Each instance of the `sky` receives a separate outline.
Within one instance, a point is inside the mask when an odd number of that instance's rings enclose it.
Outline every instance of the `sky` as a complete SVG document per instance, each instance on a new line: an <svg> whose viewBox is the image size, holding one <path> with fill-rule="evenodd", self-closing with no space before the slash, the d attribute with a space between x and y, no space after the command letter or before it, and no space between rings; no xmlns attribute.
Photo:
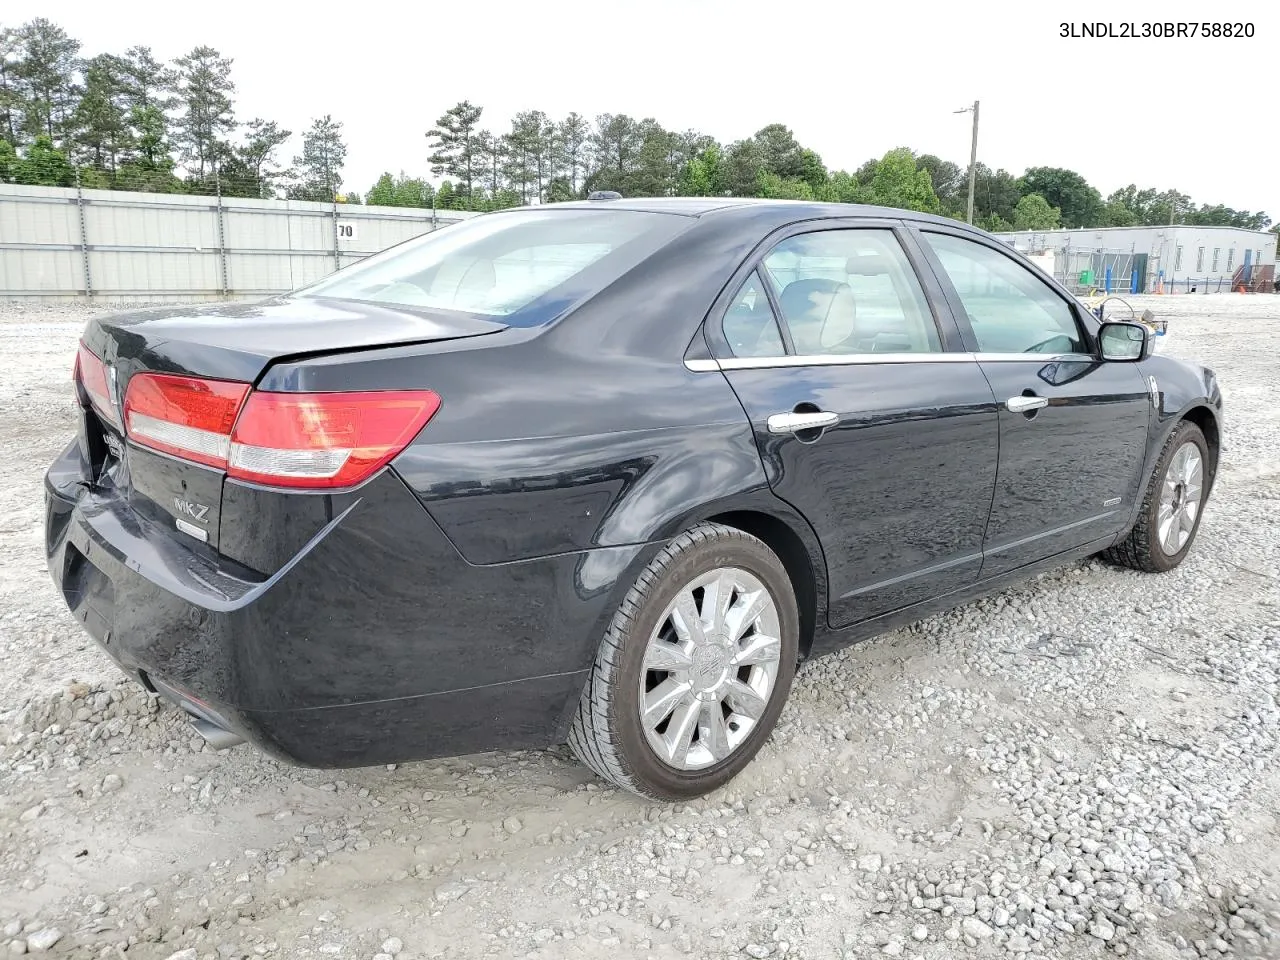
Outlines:
<svg viewBox="0 0 1280 960"><path fill-rule="evenodd" d="M1185 192L1195 201L1266 212L1280 221L1280 144L1275 50L1280 50L1280 5L1220 7L1174 0L1158 3L860 3L809 0L794 7L751 0L634 0L630 3L575 0L402 5L285 4L228 0L195 8L140 1L121 6L81 0L4 0L2 22L12 26L38 15L53 20L82 42L82 56L149 44L158 58L172 59L203 43L234 59L237 119L262 116L297 132L326 112L343 123L349 149L343 183L366 191L383 171L428 175L426 132L442 112L463 98L484 107L482 126L501 131L518 110L541 109L556 119L574 110L590 118L605 111L654 118L671 130L697 129L730 143L771 122L783 122L832 169L852 169L898 145L968 165L972 116L953 111L980 100L979 161L1018 174L1036 164L1074 168L1105 194L1130 183ZM1059 35L1064 22L1181 22L1201 21L1211 7L1252 25L1254 38L1070 39ZM284 159L299 151L296 137Z"/></svg>

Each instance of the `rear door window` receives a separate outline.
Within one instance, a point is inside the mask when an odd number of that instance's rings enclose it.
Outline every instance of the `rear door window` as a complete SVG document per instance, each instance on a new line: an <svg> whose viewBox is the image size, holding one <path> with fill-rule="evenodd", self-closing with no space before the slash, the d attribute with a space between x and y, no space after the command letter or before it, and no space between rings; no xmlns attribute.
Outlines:
<svg viewBox="0 0 1280 960"><path fill-rule="evenodd" d="M894 233L888 229L837 229L797 235L781 241L764 259L763 266L777 290L780 309L798 355L826 355L942 352L941 340L924 293L912 267Z"/></svg>

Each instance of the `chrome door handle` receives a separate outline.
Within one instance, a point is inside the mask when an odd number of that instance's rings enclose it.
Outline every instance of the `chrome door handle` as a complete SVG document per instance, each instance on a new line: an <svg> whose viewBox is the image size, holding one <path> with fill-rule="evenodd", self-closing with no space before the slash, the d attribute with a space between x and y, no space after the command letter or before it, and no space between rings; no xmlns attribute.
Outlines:
<svg viewBox="0 0 1280 960"><path fill-rule="evenodd" d="M774 414L768 418L767 423L768 429L771 434L795 433L810 430L826 428L836 425L839 421L839 415L831 412L793 413Z"/></svg>
<svg viewBox="0 0 1280 960"><path fill-rule="evenodd" d="M1048 406L1050 400L1044 397L1028 396L1016 396L1008 399L1006 402L1007 409L1012 412L1024 413L1039 409Z"/></svg>

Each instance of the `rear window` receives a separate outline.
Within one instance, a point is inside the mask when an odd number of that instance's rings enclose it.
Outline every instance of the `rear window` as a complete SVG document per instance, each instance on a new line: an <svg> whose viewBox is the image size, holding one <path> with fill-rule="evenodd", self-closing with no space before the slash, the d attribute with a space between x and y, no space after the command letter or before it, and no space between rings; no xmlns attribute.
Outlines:
<svg viewBox="0 0 1280 960"><path fill-rule="evenodd" d="M445 310L498 319L513 325L534 325L549 321L573 303L600 290L657 249L691 222L686 218L663 214L619 210L546 209L493 214L465 220L386 250L296 292L300 296L357 300L432 311Z"/></svg>

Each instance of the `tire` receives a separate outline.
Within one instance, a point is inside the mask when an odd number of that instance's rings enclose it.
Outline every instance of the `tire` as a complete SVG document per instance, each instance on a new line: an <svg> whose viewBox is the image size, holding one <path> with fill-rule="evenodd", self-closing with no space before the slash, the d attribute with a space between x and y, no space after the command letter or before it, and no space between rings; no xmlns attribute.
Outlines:
<svg viewBox="0 0 1280 960"><path fill-rule="evenodd" d="M1144 572L1160 573L1172 570L1182 562L1194 544L1207 499L1210 455L1207 443L1200 428L1188 421L1181 421L1166 441L1146 489L1137 521L1125 538L1104 552L1103 557L1114 563ZM1187 482L1185 456L1198 462L1198 471L1189 471L1199 479L1193 516L1187 517L1187 508L1175 509L1172 521L1178 529L1177 537L1169 538L1161 522L1168 517L1170 496L1185 505L1192 499L1189 492L1194 485ZM1185 541L1180 535L1186 533Z"/></svg>
<svg viewBox="0 0 1280 960"><path fill-rule="evenodd" d="M604 636L570 730L569 745L576 757L601 777L626 790L651 799L675 801L699 797L727 783L745 767L771 733L789 692L798 657L799 617L794 591L783 564L762 541L738 529L706 522L676 537L650 562L623 599ZM668 699L674 704L664 722L641 722L641 701L654 705L652 716L661 721L659 703ZM719 618L712 610L713 597L729 595L728 615ZM703 641L687 622L712 626ZM761 589L773 604L743 623L762 604Z"/></svg>

